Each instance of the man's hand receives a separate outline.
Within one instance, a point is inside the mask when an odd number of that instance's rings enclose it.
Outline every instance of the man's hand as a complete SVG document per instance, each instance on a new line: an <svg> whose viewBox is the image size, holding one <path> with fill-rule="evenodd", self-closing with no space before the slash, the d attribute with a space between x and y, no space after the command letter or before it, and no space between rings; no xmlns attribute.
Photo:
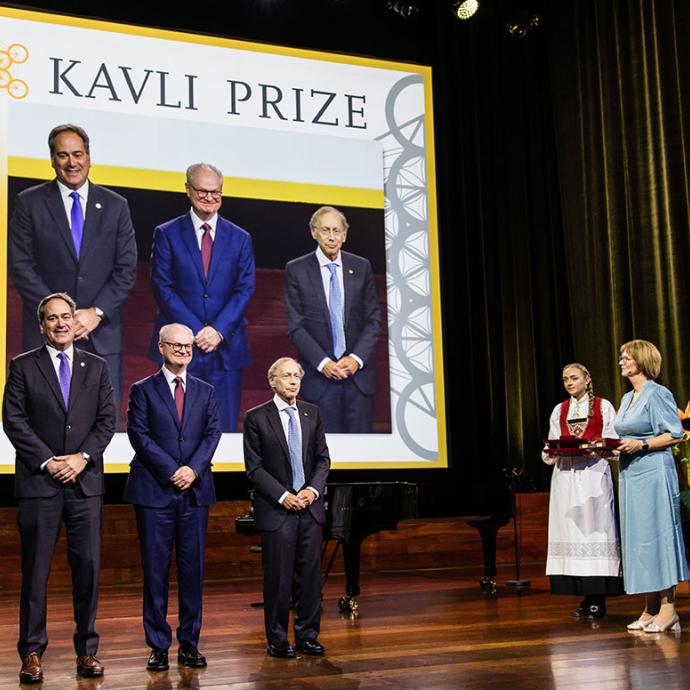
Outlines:
<svg viewBox="0 0 690 690"><path fill-rule="evenodd" d="M79 452L69 455L57 456L46 464L46 469L55 480L63 484L72 484L76 483L77 477L86 467L88 463Z"/></svg>
<svg viewBox="0 0 690 690"><path fill-rule="evenodd" d="M196 474L192 468L183 464L175 471L170 480L173 485L180 491L184 491L189 489L197 478Z"/></svg>
<svg viewBox="0 0 690 690"><path fill-rule="evenodd" d="M193 343L204 352L213 352L218 348L222 341L220 333L210 326L204 326L196 335Z"/></svg>
<svg viewBox="0 0 690 690"><path fill-rule="evenodd" d="M329 359L325 364L321 370L321 373L329 379L342 380L347 378L348 374L340 368L338 364L332 360Z"/></svg>
<svg viewBox="0 0 690 690"><path fill-rule="evenodd" d="M312 490L308 488L304 488L299 491L297 495L298 499L302 500L305 508L312 504L316 499L316 494Z"/></svg>
<svg viewBox="0 0 690 690"><path fill-rule="evenodd" d="M347 377L354 375L358 371L360 367L356 360L352 357L348 355L341 357L341 359L337 361L337 365L343 373L344 371Z"/></svg>
<svg viewBox="0 0 690 690"><path fill-rule="evenodd" d="M282 505L288 510L294 511L298 511L303 510L306 506L304 501L299 497L299 493L297 496L291 493L288 493L284 500ZM301 494L304 489L300 493Z"/></svg>
<svg viewBox="0 0 690 690"><path fill-rule="evenodd" d="M100 325L102 319L97 313L94 307L76 310L74 320L74 329L75 339L89 340L88 335Z"/></svg>

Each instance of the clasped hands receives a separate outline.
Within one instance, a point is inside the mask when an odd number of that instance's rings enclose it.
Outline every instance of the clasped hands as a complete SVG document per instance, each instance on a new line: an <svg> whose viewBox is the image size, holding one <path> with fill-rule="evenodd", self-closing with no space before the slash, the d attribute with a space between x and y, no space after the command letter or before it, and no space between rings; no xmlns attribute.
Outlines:
<svg viewBox="0 0 690 690"><path fill-rule="evenodd" d="M96 311L95 307L77 309L74 315L74 336L76 340L89 340L89 334L97 328L101 322L102 318Z"/></svg>
<svg viewBox="0 0 690 690"><path fill-rule="evenodd" d="M77 476L85 469L88 463L84 458L80 452L68 455L56 456L47 462L45 466L46 471L57 481L66 485L75 484L77 480Z"/></svg>
<svg viewBox="0 0 690 690"><path fill-rule="evenodd" d="M174 487L181 491L188 490L192 485L198 476L191 467L185 465L181 465L172 476L170 480Z"/></svg>
<svg viewBox="0 0 690 690"><path fill-rule="evenodd" d="M205 326L197 333L194 339L194 343L198 348L207 353L214 352L220 345L222 338L219 332L211 326Z"/></svg>
<svg viewBox="0 0 690 690"><path fill-rule="evenodd" d="M283 502L283 507L292 511L299 511L305 509L316 500L316 495L312 490L305 488L300 490L297 494L288 493Z"/></svg>
<svg viewBox="0 0 690 690"><path fill-rule="evenodd" d="M358 371L360 367L356 360L349 355L341 357L337 362L329 359L322 368L321 373L329 379L343 380L353 375Z"/></svg>

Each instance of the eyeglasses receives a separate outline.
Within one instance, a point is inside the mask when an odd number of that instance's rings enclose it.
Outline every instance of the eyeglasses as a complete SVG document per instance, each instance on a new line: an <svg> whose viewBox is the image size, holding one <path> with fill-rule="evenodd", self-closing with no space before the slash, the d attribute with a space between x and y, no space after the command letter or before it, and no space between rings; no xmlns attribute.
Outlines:
<svg viewBox="0 0 690 690"><path fill-rule="evenodd" d="M191 353L193 348L193 344L178 343L176 342L160 341L164 344L167 345L172 349L174 353L179 354Z"/></svg>
<svg viewBox="0 0 690 690"><path fill-rule="evenodd" d="M198 197L203 198L210 197L214 200L219 200L222 196L222 189L218 190L212 190L200 189L188 184L187 187L191 189L195 192Z"/></svg>
<svg viewBox="0 0 690 690"><path fill-rule="evenodd" d="M338 227L334 227L318 226L315 228L317 232L323 236L327 236L332 235L338 237L345 235L346 231L344 228Z"/></svg>
<svg viewBox="0 0 690 690"><path fill-rule="evenodd" d="M619 357L618 363L621 364L634 361L635 360L631 357L626 355L621 355L623 356Z"/></svg>

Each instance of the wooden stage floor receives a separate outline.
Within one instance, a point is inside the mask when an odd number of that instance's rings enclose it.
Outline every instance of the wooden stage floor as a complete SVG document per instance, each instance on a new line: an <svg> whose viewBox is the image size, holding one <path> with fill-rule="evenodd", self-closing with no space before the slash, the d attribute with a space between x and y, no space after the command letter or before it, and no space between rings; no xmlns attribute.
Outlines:
<svg viewBox="0 0 690 690"><path fill-rule="evenodd" d="M52 591L49 600L49 634L51 643L44 658L44 690L182 690L187 688L252 690L431 689L609 689L670 690L690 687L690 599L679 600L679 610L689 626L681 634L629 634L624 627L642 610L640 597L621 597L610 602L608 618L596 623L573 620L569 615L578 602L575 598L550 596L545 577L533 570L531 589L520 593L500 584L512 575L509 570L499 571L499 589L494 599L484 596L477 587L477 577L464 570L448 569L364 574L359 618L342 617L335 604L342 591L342 578L333 578L326 587L321 640L328 650L325 658L271 659L265 653L262 629L262 612L248 605L261 598L259 580L208 584L205 594L205 617L200 648L209 660L208 668L199 672L172 666L168 673L150 674L144 668L147 653L141 629L139 588L103 589L99 613L100 659L107 666L104 679L84 680L75 678L69 591ZM0 595L0 690L17 687L17 594ZM171 661L175 660L176 646L171 648Z"/></svg>

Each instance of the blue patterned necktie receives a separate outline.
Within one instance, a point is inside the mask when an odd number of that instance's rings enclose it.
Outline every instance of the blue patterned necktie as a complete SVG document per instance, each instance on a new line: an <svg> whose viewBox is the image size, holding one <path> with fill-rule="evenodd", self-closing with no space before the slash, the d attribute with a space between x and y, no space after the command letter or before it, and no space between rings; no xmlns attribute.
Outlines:
<svg viewBox="0 0 690 690"><path fill-rule="evenodd" d="M288 407L284 409L289 414L288 433L288 447L293 479L293 489L298 492L303 486L305 482L304 467L303 467L301 447L296 408Z"/></svg>
<svg viewBox="0 0 690 690"><path fill-rule="evenodd" d="M63 399L66 407L67 408L69 404L70 389L71 383L71 375L67 355L63 352L59 352L57 356L60 360L59 371L59 381Z"/></svg>
<svg viewBox="0 0 690 690"><path fill-rule="evenodd" d="M339 281L336 274L337 264L330 262L327 266L331 274L330 278L329 295L329 312L333 343L333 353L337 361L342 356L346 348L343 318L343 299Z"/></svg>
<svg viewBox="0 0 690 690"><path fill-rule="evenodd" d="M71 231L77 258L79 259L83 235L84 221L83 211L79 194L75 190L69 195L73 200L70 218L71 222Z"/></svg>

